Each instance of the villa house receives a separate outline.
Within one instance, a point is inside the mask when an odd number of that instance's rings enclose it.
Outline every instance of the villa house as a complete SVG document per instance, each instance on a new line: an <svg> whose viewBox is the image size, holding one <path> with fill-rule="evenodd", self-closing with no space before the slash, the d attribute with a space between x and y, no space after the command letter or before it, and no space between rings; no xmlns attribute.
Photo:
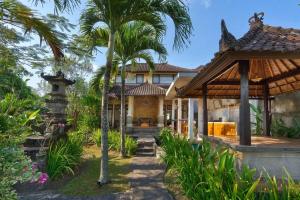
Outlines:
<svg viewBox="0 0 300 200"><path fill-rule="evenodd" d="M180 67L168 64L155 64L155 69L151 73L149 66L144 63L139 63L134 68L128 65L126 71L126 83L125 87L126 89L125 93L126 97L126 129L128 133L134 132L137 129L153 129L157 130L160 128L168 126L179 127L178 132L187 131L188 107L188 100L175 99L175 87L174 83L181 82L184 77L191 77L186 80L190 80L196 73L197 69L194 70ZM115 80L115 84L110 91L109 95L111 99L109 106L109 123L111 128L118 128L120 124L120 103L121 81L121 77L117 76ZM167 92L172 93L173 97L166 97Z"/></svg>

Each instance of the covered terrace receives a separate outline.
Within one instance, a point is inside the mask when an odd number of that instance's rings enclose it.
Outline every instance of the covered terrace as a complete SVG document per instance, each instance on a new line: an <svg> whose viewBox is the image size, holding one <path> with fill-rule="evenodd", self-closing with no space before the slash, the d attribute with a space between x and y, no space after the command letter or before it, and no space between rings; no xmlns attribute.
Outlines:
<svg viewBox="0 0 300 200"><path fill-rule="evenodd" d="M208 135L208 125L207 98L236 99L240 99L239 120L239 144L244 145L251 146L250 113L250 108L249 99L260 99L264 101L263 124L264 136L270 136L270 100L277 95L285 93L294 92L300 89L300 30L289 28L289 29L264 25L263 20L264 13L258 13L249 19L250 29L246 34L237 40L227 29L223 19L221 25L222 36L219 45L219 51L212 60L205 67L190 83L183 87L178 92L178 96L186 98L195 98L202 97L203 101L203 135Z"/></svg>

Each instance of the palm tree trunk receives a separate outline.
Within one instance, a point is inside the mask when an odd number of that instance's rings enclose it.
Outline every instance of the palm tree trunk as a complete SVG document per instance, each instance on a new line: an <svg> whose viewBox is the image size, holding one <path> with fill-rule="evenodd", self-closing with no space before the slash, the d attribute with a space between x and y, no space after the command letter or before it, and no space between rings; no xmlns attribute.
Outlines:
<svg viewBox="0 0 300 200"><path fill-rule="evenodd" d="M125 104L125 75L126 71L125 68L125 64L124 62L122 66L121 79L122 80L121 87L121 106L120 123L121 141L121 157L123 157L124 158L126 156L125 141L126 143L125 138L126 138L125 136L126 132L125 127L125 115L126 111Z"/></svg>
<svg viewBox="0 0 300 200"><path fill-rule="evenodd" d="M111 32L109 38L107 57L106 69L104 77L103 95L102 99L101 114L101 154L102 154L101 159L100 173L100 177L98 181L99 184L105 184L109 182L109 171L108 164L109 160L108 153L108 128L109 130L108 121L108 95L112 65L113 56L115 39L115 33Z"/></svg>

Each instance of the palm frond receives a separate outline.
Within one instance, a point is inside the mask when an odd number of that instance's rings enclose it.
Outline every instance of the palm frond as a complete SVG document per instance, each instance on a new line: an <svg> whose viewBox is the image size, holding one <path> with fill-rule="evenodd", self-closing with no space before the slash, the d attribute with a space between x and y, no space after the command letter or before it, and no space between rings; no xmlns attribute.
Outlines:
<svg viewBox="0 0 300 200"><path fill-rule="evenodd" d="M62 45L60 40L56 37L55 33L42 19L38 18L35 12L18 1L12 0L8 1L6 0L0 2L0 8L2 17L0 20L1 23L12 25L10 26L15 26L24 30L25 34L29 32L36 31L39 36L40 36L41 43L44 39L50 47L56 59L63 57L63 53L61 47Z"/></svg>

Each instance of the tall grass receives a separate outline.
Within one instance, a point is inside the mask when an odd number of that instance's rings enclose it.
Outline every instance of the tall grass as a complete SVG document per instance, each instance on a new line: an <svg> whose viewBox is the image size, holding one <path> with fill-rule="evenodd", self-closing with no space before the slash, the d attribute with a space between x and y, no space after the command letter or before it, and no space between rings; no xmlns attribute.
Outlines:
<svg viewBox="0 0 300 200"><path fill-rule="evenodd" d="M54 179L64 175L65 174L74 174L74 169L80 162L83 151L83 147L81 138L71 134L65 142L65 140L61 140L51 145L47 154L47 165L46 169L48 174L51 179Z"/></svg>
<svg viewBox="0 0 300 200"><path fill-rule="evenodd" d="M121 137L120 132L110 130L108 134L108 141L109 149L120 152L119 151L121 150ZM126 136L125 144L126 154L127 155L131 156L131 155L135 154L137 147L137 141L132 138L128 136ZM102 130L98 129L94 131L93 138L94 142L99 146L101 145L101 131Z"/></svg>
<svg viewBox="0 0 300 200"><path fill-rule="evenodd" d="M160 136L162 147L165 152L163 158L169 169L175 170L178 181L185 194L189 199L200 200L212 199L230 200L278 199L293 199L291 198L300 194L292 190L293 182L289 175L287 181L283 181L280 186L277 180L266 175L265 174L266 185L261 177L254 179L256 171L257 170L244 166L241 171L237 171L235 165L235 157L228 149L220 148L212 148L211 144L205 140L196 148L193 148L191 144L186 140L172 134L171 130L167 129L163 129ZM263 192L259 191L259 187L263 184L264 185ZM280 188L281 185L281 189L275 189Z"/></svg>

